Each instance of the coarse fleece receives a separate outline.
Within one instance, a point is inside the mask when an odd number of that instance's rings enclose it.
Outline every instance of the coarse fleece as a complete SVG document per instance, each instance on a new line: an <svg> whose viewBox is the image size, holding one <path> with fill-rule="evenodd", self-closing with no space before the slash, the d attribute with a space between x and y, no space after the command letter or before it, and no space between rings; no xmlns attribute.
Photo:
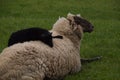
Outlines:
<svg viewBox="0 0 120 80"><path fill-rule="evenodd" d="M21 43L16 44L12 46L5 48L0 55L0 80L45 80L46 76L48 79L49 80L58 80L63 78L67 75L73 73L79 72L81 69L80 54L79 56L80 46L80 42L81 38L76 35L72 29L73 26L70 25L68 20L65 18L61 18L57 20L57 22L53 25L53 29L50 31L53 33L53 37L55 35L62 35L63 37L63 39L53 39L54 47L52 48L39 41L32 41ZM83 33L81 29L80 30L80 36Z"/></svg>

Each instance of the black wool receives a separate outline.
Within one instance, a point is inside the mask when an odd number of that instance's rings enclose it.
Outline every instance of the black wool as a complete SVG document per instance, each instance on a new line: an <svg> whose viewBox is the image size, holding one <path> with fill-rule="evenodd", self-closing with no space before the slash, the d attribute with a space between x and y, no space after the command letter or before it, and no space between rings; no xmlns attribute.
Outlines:
<svg viewBox="0 0 120 80"><path fill-rule="evenodd" d="M47 45L51 47L53 47L53 45L52 38L58 38L62 39L62 36L58 36L60 35L52 37L52 34L53 33L51 33L47 30L40 28L29 28L27 29L19 30L19 31L12 33L10 37L8 42L8 46L10 46L17 43L22 43L28 41L37 41L37 40L41 41Z"/></svg>

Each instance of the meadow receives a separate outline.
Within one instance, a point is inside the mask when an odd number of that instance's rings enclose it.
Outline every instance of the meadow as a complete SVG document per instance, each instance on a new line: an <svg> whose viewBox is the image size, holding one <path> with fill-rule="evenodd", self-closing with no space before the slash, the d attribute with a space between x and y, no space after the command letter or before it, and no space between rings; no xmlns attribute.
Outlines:
<svg viewBox="0 0 120 80"><path fill-rule="evenodd" d="M66 15L70 12L74 14L79 14L79 13L85 18L91 22L94 26L94 32L90 33L85 33L81 45L80 55L83 57L88 58L96 56L103 56L102 60L95 62L90 63L83 65L82 70L82 71L73 75L70 75L65 78L65 80L120 80L120 5L120 0L0 0L0 53L7 45L8 40L11 33L17 30L23 29L31 27L39 27L47 29L51 29L53 25L60 15L61 16L66 17Z"/></svg>

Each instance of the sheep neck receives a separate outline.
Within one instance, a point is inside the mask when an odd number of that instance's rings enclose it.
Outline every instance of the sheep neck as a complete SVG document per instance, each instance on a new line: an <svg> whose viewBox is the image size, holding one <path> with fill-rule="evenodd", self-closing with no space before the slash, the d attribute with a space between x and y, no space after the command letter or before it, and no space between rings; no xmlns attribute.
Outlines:
<svg viewBox="0 0 120 80"><path fill-rule="evenodd" d="M60 35L64 35L66 37L71 40L71 41L74 45L74 47L78 48L78 51L80 49L80 45L82 37L82 35L81 33L81 37L78 37L76 34L72 33L68 33L60 31L59 33Z"/></svg>

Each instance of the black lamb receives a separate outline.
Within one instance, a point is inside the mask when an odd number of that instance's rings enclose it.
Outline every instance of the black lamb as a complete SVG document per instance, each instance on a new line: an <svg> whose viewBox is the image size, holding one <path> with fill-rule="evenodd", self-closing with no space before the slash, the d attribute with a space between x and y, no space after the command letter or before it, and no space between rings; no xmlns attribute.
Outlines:
<svg viewBox="0 0 120 80"><path fill-rule="evenodd" d="M17 31L11 34L11 35L8 42L8 46L10 46L17 43L22 43L28 41L34 41L39 40L51 47L53 47L53 44L52 39L54 38L58 38L62 39L63 37L59 35L55 36L52 36L52 32L51 34L48 30L40 28L27 28L29 29L25 29Z"/></svg>

